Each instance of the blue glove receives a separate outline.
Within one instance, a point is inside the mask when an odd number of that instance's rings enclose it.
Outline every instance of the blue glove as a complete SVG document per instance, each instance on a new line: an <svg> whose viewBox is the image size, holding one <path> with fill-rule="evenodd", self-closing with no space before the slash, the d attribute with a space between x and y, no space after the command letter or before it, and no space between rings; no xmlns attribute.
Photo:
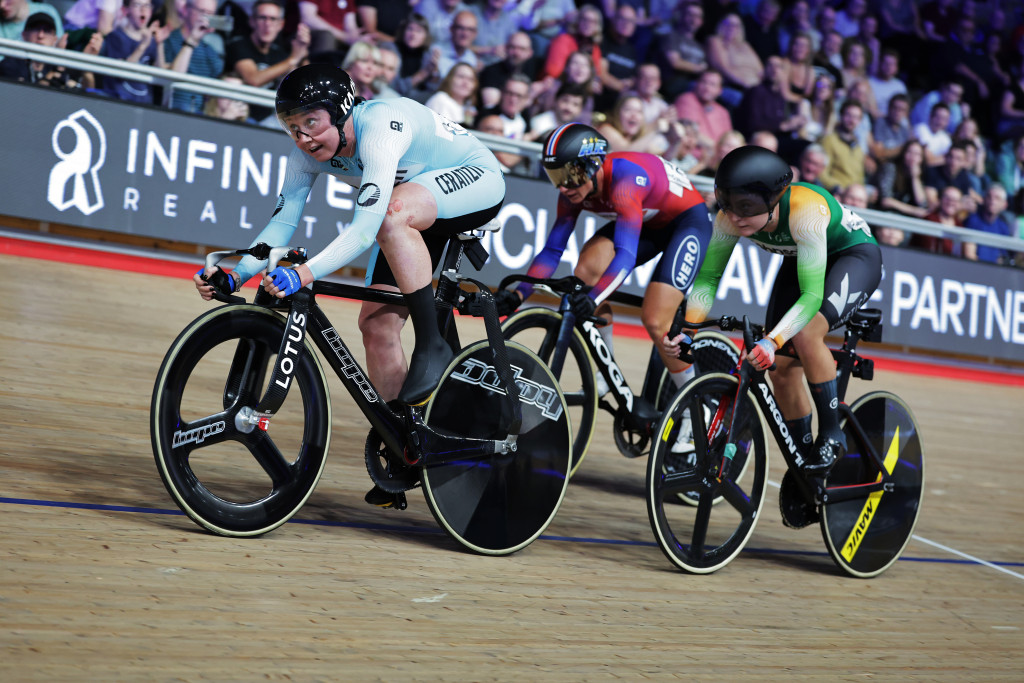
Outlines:
<svg viewBox="0 0 1024 683"><path fill-rule="evenodd" d="M279 267L269 274L269 275L275 287L277 287L284 296L292 295L302 287L300 276L294 269L286 267Z"/></svg>
<svg viewBox="0 0 1024 683"><path fill-rule="evenodd" d="M570 308L578 323L585 321L593 315L597 305L595 301L585 292L579 291L569 295Z"/></svg>
<svg viewBox="0 0 1024 683"><path fill-rule="evenodd" d="M748 361L758 370L768 370L774 363L776 347L774 342L769 339L762 339L755 344L747 356Z"/></svg>

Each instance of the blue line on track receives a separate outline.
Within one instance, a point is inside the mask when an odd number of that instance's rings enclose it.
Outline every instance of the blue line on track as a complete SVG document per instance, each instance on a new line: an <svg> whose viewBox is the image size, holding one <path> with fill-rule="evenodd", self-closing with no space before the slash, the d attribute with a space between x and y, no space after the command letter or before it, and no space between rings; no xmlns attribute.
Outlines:
<svg viewBox="0 0 1024 683"><path fill-rule="evenodd" d="M184 515L180 510L101 504L94 504L4 497L0 497L0 504L39 506L46 507L168 515ZM324 520L292 519L289 523L395 532L405 532L439 534L444 533L441 529L373 523L343 522ZM566 542L649 547L657 547L655 542L643 541L543 535L539 538L546 540ZM827 552L771 549L746 547L743 552L753 554L810 556L827 556ZM967 559L945 558L910 557L905 555L900 557L899 561L968 565L974 565L979 563ZM1024 567L1024 562L992 562L992 564L1003 567Z"/></svg>

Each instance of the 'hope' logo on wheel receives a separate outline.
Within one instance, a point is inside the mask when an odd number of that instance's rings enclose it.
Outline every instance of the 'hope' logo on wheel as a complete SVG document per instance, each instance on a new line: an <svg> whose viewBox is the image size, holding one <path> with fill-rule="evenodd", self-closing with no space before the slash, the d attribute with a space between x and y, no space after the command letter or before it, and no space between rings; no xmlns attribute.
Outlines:
<svg viewBox="0 0 1024 683"><path fill-rule="evenodd" d="M559 419L562 413L562 405L555 390L522 377L522 368L511 365L514 380L518 389L520 402L538 407L545 418L553 421ZM474 358L465 358L459 369L450 373L452 378L466 383L480 386L494 393L504 395L505 391L500 385L498 374L493 366Z"/></svg>

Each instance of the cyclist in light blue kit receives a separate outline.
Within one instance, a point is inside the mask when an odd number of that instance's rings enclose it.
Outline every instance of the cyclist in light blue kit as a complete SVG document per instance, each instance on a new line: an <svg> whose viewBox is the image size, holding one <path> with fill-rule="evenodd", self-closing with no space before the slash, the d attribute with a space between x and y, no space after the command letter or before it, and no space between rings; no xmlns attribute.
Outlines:
<svg viewBox="0 0 1024 683"><path fill-rule="evenodd" d="M422 105L406 98L366 101L355 96L356 87L347 73L330 65L314 64L295 69L282 82L275 98L279 122L297 145L288 159L283 186L271 220L254 241L277 246L287 245L298 225L308 195L319 173L329 173L358 189L352 223L321 252L297 267L278 267L261 282L268 292L282 298L342 267L373 245L366 285L402 293L408 307L363 302L359 320L369 377L384 399L419 405L428 399L453 355L437 328L431 276L450 234L477 228L496 216L505 197L505 183L497 160L483 144L463 128ZM267 264L247 255L228 276L235 291ZM411 315L416 342L408 370L400 340L401 327ZM193 280L204 299L212 297L212 287L197 274Z"/></svg>

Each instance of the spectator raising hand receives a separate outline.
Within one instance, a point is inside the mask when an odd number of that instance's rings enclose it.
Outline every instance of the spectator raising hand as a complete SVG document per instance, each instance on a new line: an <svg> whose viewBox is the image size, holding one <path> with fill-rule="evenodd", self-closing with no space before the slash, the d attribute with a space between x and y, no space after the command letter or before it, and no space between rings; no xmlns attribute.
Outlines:
<svg viewBox="0 0 1024 683"><path fill-rule="evenodd" d="M217 0L187 0L182 17L183 21L181 26L173 31L164 43L165 57L171 70L209 78L219 78L224 70L224 57L204 39L215 30L209 24L209 17L217 12ZM171 105L172 109L201 114L204 104L203 95L176 90Z"/></svg>
<svg viewBox="0 0 1024 683"><path fill-rule="evenodd" d="M121 59L128 62L165 68L167 65L163 48L163 44L171 32L169 28L158 22L151 23L153 15L153 6L151 0L124 0L120 20L114 30L106 36L100 55L116 59ZM150 104L154 104L154 94L149 84L104 76L102 85L102 89L106 94L124 101Z"/></svg>

